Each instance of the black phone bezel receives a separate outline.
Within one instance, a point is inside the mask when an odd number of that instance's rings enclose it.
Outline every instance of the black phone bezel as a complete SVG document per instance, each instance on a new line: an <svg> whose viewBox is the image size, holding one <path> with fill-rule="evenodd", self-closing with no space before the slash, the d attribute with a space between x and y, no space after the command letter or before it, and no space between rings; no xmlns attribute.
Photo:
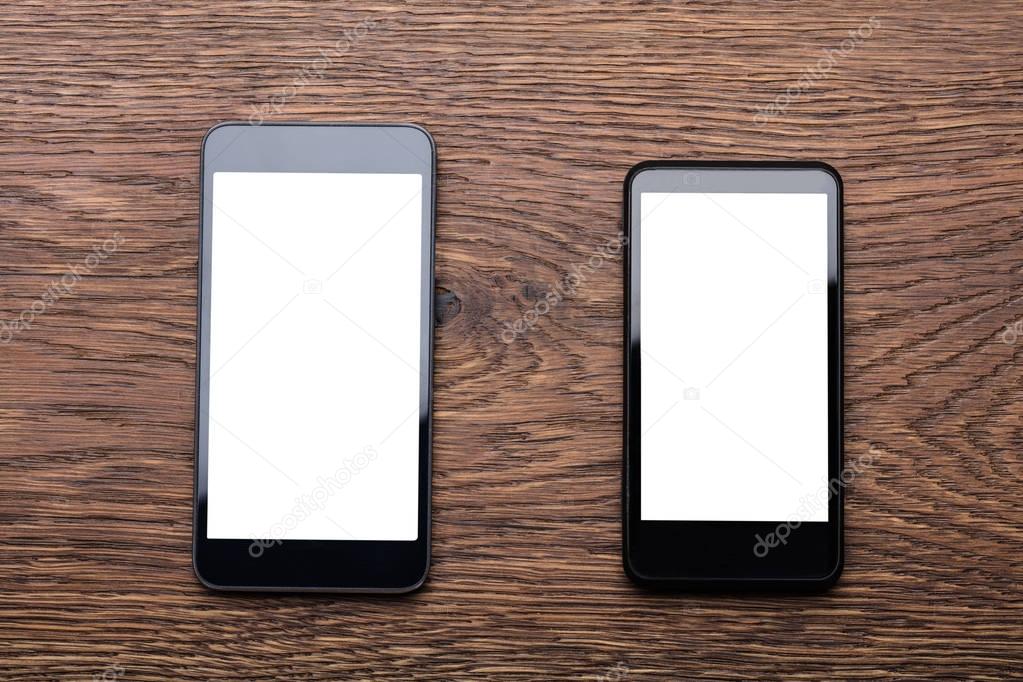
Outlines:
<svg viewBox="0 0 1023 682"><path fill-rule="evenodd" d="M208 130L202 140L200 162L200 200L195 431L195 474L193 514L193 567L199 581L213 590L304 592L399 593L414 591L425 582L430 566L434 280L436 157L434 138L422 127L410 124L317 123L261 123L224 122ZM209 390L210 235L213 173L217 171L422 173L422 266L420 342L418 535L415 541L350 541L288 540L266 547L256 559L249 554L252 539L207 539L207 439L205 418Z"/></svg>
<svg viewBox="0 0 1023 682"><path fill-rule="evenodd" d="M788 535L785 545L772 548L762 559L754 555L755 535L766 538L783 522L675 521L642 521L640 517L640 461L641 433L629 426L640 423L640 375L639 284L640 279L638 215L638 180L647 171L659 171L655 185L670 176L669 188L656 191L700 191L701 179L714 178L714 191L757 191L757 182L740 186L727 179L732 171L754 171L752 175L807 171L827 174L833 184L829 196L828 271L828 347L829 481L839 481L843 464L843 418L842 265L843 189L840 174L831 166L822 162L738 161L677 161L646 161L631 168L624 181L624 222L628 239L625 260L623 467L622 511L623 535L623 563L626 574L636 583L654 589L715 590L823 590L836 583L844 565L843 530L843 486L831 486L828 522L803 523ZM787 176L798 183L797 175Z"/></svg>

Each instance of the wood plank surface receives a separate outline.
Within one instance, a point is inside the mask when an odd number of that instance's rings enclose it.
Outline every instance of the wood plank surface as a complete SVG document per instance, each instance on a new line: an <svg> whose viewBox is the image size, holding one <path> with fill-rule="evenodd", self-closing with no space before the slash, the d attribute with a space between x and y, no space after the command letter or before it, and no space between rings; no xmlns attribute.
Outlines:
<svg viewBox="0 0 1023 682"><path fill-rule="evenodd" d="M1016 1L745 3L719 1L267 2L28 1L0 6L0 321L0 564L0 678L7 680L478 679L1006 679L1023 670L1023 491L1019 450L1023 444L1023 340L1005 332L1023 318L1023 5ZM438 142L437 306L433 568L423 591L403 598L222 595L202 588L190 567L199 143L211 124L260 116L266 120L407 121L426 125ZM503 344L500 333L621 228L621 181L635 161L665 157L700 159L820 159L835 165L846 180L846 458L873 457L848 491L846 573L834 591L818 596L658 595L629 584L620 567L622 266L609 260L521 338ZM87 260L116 236L116 249Z"/></svg>

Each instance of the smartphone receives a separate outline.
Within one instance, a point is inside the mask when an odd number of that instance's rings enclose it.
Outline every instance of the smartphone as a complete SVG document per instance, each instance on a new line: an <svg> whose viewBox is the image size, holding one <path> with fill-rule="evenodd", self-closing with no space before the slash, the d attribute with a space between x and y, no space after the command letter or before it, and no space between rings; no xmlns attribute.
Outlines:
<svg viewBox="0 0 1023 682"><path fill-rule="evenodd" d="M225 123L210 129L202 143L195 484L193 563L198 579L211 588L229 590L404 592L418 588L426 579L430 557L430 507L435 149L429 133L414 125L262 124Z"/></svg>
<svg viewBox="0 0 1023 682"><path fill-rule="evenodd" d="M623 558L626 575L644 586L683 589L823 589L835 583L843 566L842 385L842 185L838 172L823 163L647 162L632 168L625 181L624 216L628 237L625 280L623 538Z"/></svg>

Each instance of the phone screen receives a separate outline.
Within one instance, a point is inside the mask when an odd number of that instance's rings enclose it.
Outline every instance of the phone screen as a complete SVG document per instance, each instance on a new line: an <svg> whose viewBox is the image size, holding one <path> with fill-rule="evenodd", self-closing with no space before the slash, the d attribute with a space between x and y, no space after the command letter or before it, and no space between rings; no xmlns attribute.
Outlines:
<svg viewBox="0 0 1023 682"><path fill-rule="evenodd" d="M685 192L645 192L640 194L641 469L641 519L645 521L783 521L796 516L805 522L828 522L828 194L820 193Z"/></svg>
<svg viewBox="0 0 1023 682"><path fill-rule="evenodd" d="M224 539L365 540L416 540L418 535L420 373L421 368L422 203L423 175L410 173L217 172L213 175L210 264L207 538Z"/></svg>

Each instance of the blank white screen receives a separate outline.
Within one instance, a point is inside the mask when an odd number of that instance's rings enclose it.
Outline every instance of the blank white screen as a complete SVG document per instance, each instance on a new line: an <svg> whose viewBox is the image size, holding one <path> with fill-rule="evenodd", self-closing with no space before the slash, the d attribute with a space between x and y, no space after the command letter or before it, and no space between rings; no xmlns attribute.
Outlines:
<svg viewBox="0 0 1023 682"><path fill-rule="evenodd" d="M640 233L641 419L641 516L642 520L743 521L784 521L798 514L801 521L828 521L827 504L802 505L804 500L818 499L828 483L827 353L827 256L828 210L826 194L698 193L642 193Z"/></svg>
<svg viewBox="0 0 1023 682"><path fill-rule="evenodd" d="M216 172L213 183L208 448L208 537L245 539L416 540L418 533L418 513L422 175L406 174Z"/></svg>

